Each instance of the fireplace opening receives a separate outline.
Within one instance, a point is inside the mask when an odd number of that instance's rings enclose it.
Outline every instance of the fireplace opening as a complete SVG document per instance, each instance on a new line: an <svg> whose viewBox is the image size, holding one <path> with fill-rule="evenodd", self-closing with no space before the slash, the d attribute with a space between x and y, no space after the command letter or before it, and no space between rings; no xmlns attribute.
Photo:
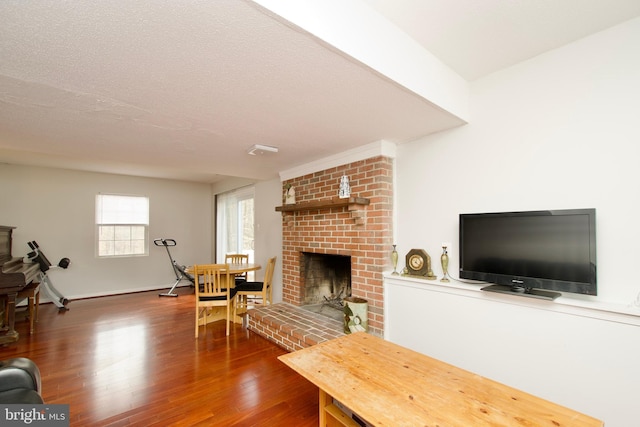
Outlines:
<svg viewBox="0 0 640 427"><path fill-rule="evenodd" d="M303 308L335 318L340 319L342 315L343 299L351 295L351 256L302 252L301 263L302 303Z"/></svg>

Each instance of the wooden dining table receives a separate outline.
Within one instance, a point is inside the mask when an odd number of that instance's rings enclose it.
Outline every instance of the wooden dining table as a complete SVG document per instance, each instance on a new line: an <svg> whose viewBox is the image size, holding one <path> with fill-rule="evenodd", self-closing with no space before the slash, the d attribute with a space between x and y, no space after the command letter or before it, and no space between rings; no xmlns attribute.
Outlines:
<svg viewBox="0 0 640 427"><path fill-rule="evenodd" d="M229 263L229 269L231 274L241 274L261 269L261 265L256 263Z"/></svg>
<svg viewBox="0 0 640 427"><path fill-rule="evenodd" d="M355 422L353 415L371 425L380 426L582 426L602 427L605 423L590 416L462 369L364 332L356 332L277 357L283 362L319 388L319 417L321 426L338 426L357 427L364 424Z"/></svg>
<svg viewBox="0 0 640 427"><path fill-rule="evenodd" d="M257 263L228 263L230 274L234 276L256 271L261 269L261 265ZM200 319L201 325L207 324L212 322L226 319L226 310L222 307L211 307L207 314L207 315ZM234 323L241 324L243 323L243 317L236 315L233 320ZM186 267L186 272L190 274L194 273L193 266ZM235 287L235 281L232 280L231 287Z"/></svg>
<svg viewBox="0 0 640 427"><path fill-rule="evenodd" d="M261 265L256 263L229 263L229 270L232 275L244 274L252 271L256 271L261 269ZM185 271L190 274L194 274L193 266L188 266Z"/></svg>

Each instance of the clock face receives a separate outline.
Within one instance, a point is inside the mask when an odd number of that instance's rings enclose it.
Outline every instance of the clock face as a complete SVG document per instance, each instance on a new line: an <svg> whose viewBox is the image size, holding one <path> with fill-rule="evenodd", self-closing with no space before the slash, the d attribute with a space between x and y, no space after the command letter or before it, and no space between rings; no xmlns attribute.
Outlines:
<svg viewBox="0 0 640 427"><path fill-rule="evenodd" d="M419 270L423 267L424 261L422 257L414 254L410 257L409 262L410 266L415 270Z"/></svg>
<svg viewBox="0 0 640 427"><path fill-rule="evenodd" d="M412 249L407 253L406 258L406 266L409 275L418 276L427 276L429 269L428 261L429 257L427 253L422 249Z"/></svg>

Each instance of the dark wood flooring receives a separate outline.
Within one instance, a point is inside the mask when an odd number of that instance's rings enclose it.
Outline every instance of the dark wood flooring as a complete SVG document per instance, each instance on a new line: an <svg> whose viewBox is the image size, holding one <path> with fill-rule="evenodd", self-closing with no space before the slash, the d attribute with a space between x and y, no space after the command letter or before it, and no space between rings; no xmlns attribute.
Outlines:
<svg viewBox="0 0 640 427"><path fill-rule="evenodd" d="M158 297L158 291L71 301L67 312L60 313L53 304L41 304L38 322L33 335L29 335L28 321L18 314L15 327L21 335L19 341L0 348L0 358L27 357L35 361L41 370L43 385L42 395L47 404L70 404L70 426L318 426L318 389L277 359L285 350L239 325L233 325L229 338L225 336L224 320L201 327L199 339L194 338L194 300L192 288L178 288L179 298Z"/></svg>

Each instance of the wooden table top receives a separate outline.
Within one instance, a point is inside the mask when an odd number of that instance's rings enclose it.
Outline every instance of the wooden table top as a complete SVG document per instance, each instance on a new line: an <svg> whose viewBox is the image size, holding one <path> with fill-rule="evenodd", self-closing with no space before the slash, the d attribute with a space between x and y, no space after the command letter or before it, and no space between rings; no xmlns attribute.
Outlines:
<svg viewBox="0 0 640 427"><path fill-rule="evenodd" d="M261 265L256 263L229 263L229 269L231 274L239 274L247 272L254 271L261 269ZM189 266L186 270L189 274L193 274L194 270L193 271L193 266Z"/></svg>
<svg viewBox="0 0 640 427"><path fill-rule="evenodd" d="M255 271L261 269L261 265L260 264L252 263L243 263L245 264L239 263L229 263L229 269L232 274L238 274L246 272Z"/></svg>
<svg viewBox="0 0 640 427"><path fill-rule="evenodd" d="M419 426L423 425L466 426L498 425L603 426L601 421L567 408L456 367L366 333L359 332L318 344L295 352L280 356L279 359L371 424L377 426Z"/></svg>

